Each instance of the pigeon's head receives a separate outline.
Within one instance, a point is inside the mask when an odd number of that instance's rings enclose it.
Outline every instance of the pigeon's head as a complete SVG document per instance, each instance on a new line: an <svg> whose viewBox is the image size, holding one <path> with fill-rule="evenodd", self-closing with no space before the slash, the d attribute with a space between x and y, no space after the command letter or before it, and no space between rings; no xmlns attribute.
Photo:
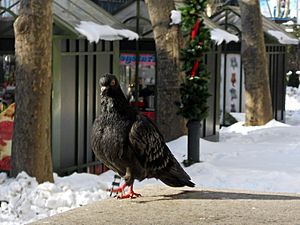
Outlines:
<svg viewBox="0 0 300 225"><path fill-rule="evenodd" d="M101 95L106 96L111 96L111 97L115 94L119 92L120 88L119 83L115 75L109 74L104 74L106 75L102 75L99 81L101 93Z"/></svg>

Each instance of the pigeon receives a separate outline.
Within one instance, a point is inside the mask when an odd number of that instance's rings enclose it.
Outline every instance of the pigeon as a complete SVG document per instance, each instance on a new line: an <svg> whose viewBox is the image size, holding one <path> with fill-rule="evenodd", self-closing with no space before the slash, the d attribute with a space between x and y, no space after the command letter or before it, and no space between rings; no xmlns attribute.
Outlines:
<svg viewBox="0 0 300 225"><path fill-rule="evenodd" d="M112 74L105 74L100 77L99 83L100 85L100 110L99 115L94 121L91 133L91 147L96 157L109 168L124 178L125 183L118 188L110 191L117 192L119 198L134 198L141 195L134 192L133 187L134 180L142 181L147 178L155 178L160 180L167 185L172 187L195 186L190 177L180 165L166 144L162 135L155 124L147 117L142 114L134 107L130 105L121 88L118 80L116 76ZM129 186L127 194L124 190Z"/></svg>

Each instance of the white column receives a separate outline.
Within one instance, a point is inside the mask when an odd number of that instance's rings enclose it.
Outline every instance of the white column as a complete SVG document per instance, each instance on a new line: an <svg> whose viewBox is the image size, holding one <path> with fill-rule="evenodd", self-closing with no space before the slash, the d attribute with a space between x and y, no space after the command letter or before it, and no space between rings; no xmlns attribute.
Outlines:
<svg viewBox="0 0 300 225"><path fill-rule="evenodd" d="M299 26L300 22L300 0L297 0L297 16L296 14L297 18L297 23Z"/></svg>

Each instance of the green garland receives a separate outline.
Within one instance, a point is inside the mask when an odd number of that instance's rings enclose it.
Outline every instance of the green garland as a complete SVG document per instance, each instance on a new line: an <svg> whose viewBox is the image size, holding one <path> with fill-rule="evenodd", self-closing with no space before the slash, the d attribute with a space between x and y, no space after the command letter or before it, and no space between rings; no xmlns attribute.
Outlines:
<svg viewBox="0 0 300 225"><path fill-rule="evenodd" d="M209 29L205 28L202 16L206 7L207 1L205 0L185 0L185 6L179 10L181 10L182 22L182 27L183 33L189 33L190 37L185 46L181 51L181 60L183 64L182 70L184 71L186 76L183 78L183 82L180 87L181 101L176 103L178 107L178 114L189 120L198 120L200 121L206 118L208 114L208 109L207 100L210 95L208 89L209 75L205 61L205 53L209 51L211 42Z"/></svg>

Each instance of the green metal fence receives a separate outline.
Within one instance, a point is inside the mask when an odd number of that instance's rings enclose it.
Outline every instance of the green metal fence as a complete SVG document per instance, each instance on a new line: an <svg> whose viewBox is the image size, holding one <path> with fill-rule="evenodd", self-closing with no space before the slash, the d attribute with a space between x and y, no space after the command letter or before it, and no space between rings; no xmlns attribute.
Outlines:
<svg viewBox="0 0 300 225"><path fill-rule="evenodd" d="M53 41L53 85L52 108L52 134L53 164L54 170L60 174L70 173L76 171L95 172L94 166L99 164L95 158L90 148L90 132L93 122L99 111L98 97L99 89L98 81L101 74L108 73L117 73L118 67L116 57L118 57L119 46L118 42L109 42L101 41L97 44L89 44L87 40L69 39L58 39Z"/></svg>

